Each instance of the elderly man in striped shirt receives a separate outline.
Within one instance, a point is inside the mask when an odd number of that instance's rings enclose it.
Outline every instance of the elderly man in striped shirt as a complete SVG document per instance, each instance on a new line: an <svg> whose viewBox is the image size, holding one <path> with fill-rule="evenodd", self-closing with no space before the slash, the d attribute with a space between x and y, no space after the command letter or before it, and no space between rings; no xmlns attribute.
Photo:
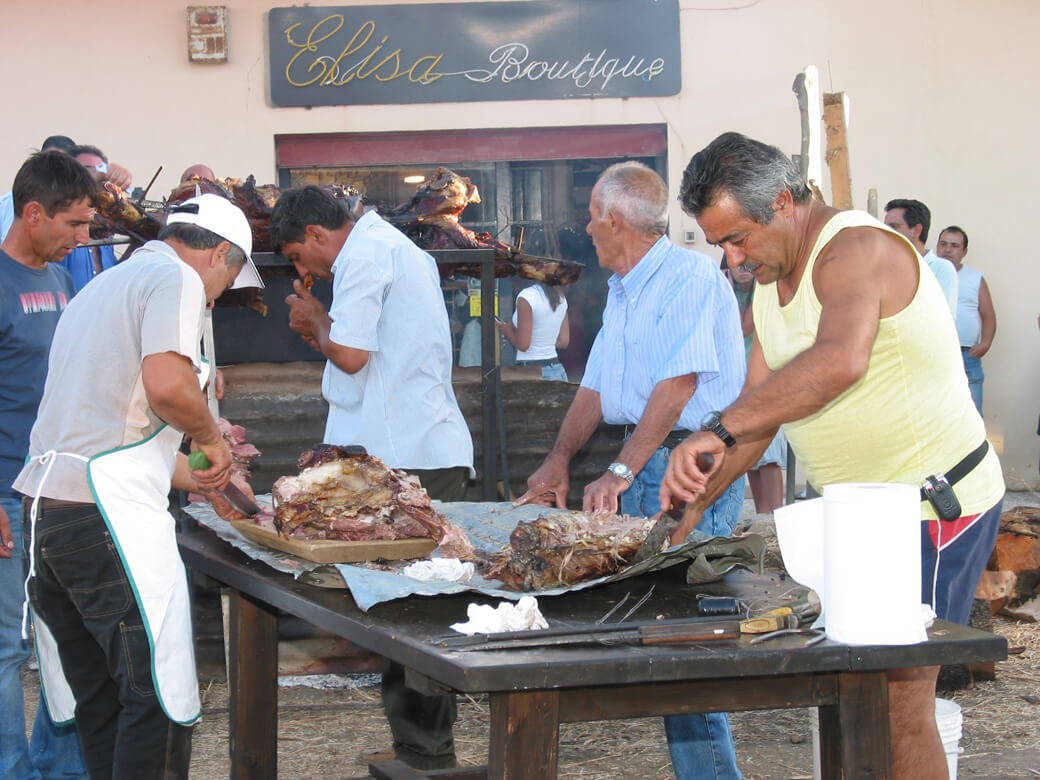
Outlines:
<svg viewBox="0 0 1040 780"><path fill-rule="evenodd" d="M613 271L601 329L592 347L583 378L550 453L528 481L528 490L516 503L550 503L566 507L570 461L601 422L627 426L626 439L616 459L601 476L584 488L583 508L650 517L661 509L658 496L671 448L692 431L712 425L720 411L738 397L745 379L744 343L736 301L731 286L709 256L674 246L667 237L667 188L661 176L641 163L625 162L611 166L601 175L591 195L587 231L593 240L600 265ZM677 778L739 778L728 721L724 712L705 715L675 716L664 719ZM728 535L739 516L744 494L744 480L738 480L697 518L696 529L713 536Z"/></svg>

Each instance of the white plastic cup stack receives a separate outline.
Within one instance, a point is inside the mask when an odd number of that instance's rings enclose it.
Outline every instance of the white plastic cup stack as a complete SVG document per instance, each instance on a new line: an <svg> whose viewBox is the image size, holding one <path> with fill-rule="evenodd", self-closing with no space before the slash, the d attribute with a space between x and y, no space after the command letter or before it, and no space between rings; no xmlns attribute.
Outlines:
<svg viewBox="0 0 1040 780"><path fill-rule="evenodd" d="M936 723L946 756L950 780L956 780L959 754L960 753L959 742L962 735L962 714L961 707L955 702L945 699L935 698L935 711Z"/></svg>

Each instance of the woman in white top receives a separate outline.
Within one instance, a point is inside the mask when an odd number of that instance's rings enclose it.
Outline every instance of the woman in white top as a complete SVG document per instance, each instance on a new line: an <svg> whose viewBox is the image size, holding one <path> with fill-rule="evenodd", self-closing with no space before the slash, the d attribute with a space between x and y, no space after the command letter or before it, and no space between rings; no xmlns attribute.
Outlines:
<svg viewBox="0 0 1040 780"><path fill-rule="evenodd" d="M570 333L567 312L568 305L560 287L538 282L521 291L517 296L515 309L511 323L496 321L496 327L517 349L517 363L521 365L538 365L542 367L542 378L546 380L567 381L567 373L558 358L557 350L566 348L569 342Z"/></svg>

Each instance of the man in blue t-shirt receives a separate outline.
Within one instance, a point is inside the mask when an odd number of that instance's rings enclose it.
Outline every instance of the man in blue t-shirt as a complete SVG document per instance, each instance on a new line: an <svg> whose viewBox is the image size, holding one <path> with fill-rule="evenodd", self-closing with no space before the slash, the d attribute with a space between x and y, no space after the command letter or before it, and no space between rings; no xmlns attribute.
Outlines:
<svg viewBox="0 0 1040 780"><path fill-rule="evenodd" d="M96 199L96 185L85 167L61 151L45 151L30 156L17 173L12 191L15 220L0 247L0 591L5 595L0 601L0 713L0 777L34 778L63 776L87 778L74 726L55 726L41 700L33 730L31 750L25 735L24 708L19 668L29 655L21 634L24 583L23 548L23 520L21 497L11 487L23 464L29 447L29 436L44 388L50 346L59 317L74 294L72 279L58 263L78 244L87 241Z"/></svg>

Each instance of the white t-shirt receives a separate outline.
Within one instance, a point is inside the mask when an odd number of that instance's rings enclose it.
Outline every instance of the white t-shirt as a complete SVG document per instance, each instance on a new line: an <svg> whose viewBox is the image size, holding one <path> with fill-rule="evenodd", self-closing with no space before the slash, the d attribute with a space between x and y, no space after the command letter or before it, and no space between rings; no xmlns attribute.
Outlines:
<svg viewBox="0 0 1040 780"><path fill-rule="evenodd" d="M202 280L195 270L181 260L173 248L161 241L150 241L124 262L103 273L74 297L58 322L50 352L47 379L36 422L30 436L30 456L38 456L50 450L90 457L149 438L164 424L148 406L142 379L142 361L147 355L174 352L189 358L197 373L203 370L200 346L206 299ZM93 502L83 461L68 457L56 457L40 494L58 499ZM33 496L48 466L37 461L29 461L13 484L16 490Z"/></svg>
<svg viewBox="0 0 1040 780"><path fill-rule="evenodd" d="M979 313L979 296L982 279L982 273L974 268L962 265L961 269L957 272L959 285L958 306L956 317L956 323L960 345L964 347L971 347L979 342L981 335L981 317Z"/></svg>
<svg viewBox="0 0 1040 780"><path fill-rule="evenodd" d="M359 444L394 468L433 469L467 466L472 470L473 450L469 430L459 409L451 384L452 352L448 318L435 261L398 230L371 211L356 222L334 263L331 340L340 345L369 351L368 363L357 373L349 375L328 361L323 378L323 393L330 406L324 442L337 445Z"/></svg>
<svg viewBox="0 0 1040 780"><path fill-rule="evenodd" d="M524 351L517 350L516 357L517 361L553 359L557 357L556 345L563 319L567 311L567 300L562 297L555 311L552 308L545 292L537 283L524 289L518 294L517 300L526 300L532 310L533 322L531 341L528 349ZM514 311L512 321L515 327L518 321L518 313Z"/></svg>

